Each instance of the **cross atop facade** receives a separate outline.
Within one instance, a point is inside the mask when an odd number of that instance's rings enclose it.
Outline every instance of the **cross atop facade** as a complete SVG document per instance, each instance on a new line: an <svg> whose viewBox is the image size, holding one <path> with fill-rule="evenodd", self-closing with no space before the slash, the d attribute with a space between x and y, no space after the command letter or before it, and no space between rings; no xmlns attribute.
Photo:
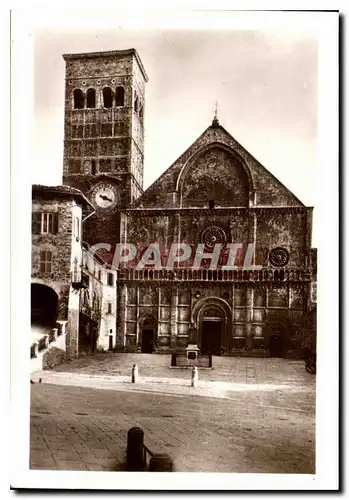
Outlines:
<svg viewBox="0 0 349 500"><path fill-rule="evenodd" d="M214 117L212 122L212 126L219 126L218 115L218 100L216 100L215 103L214 113Z"/></svg>

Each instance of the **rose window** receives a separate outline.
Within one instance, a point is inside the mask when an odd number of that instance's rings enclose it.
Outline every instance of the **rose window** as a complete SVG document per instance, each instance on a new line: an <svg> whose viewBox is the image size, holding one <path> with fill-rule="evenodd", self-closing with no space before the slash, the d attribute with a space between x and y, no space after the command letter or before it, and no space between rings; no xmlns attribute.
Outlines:
<svg viewBox="0 0 349 500"><path fill-rule="evenodd" d="M214 226L210 226L203 231L201 239L202 243L204 243L207 247L212 248L213 248L215 244L221 244L225 243L226 240L226 236L224 232L220 227Z"/></svg>
<svg viewBox="0 0 349 500"><path fill-rule="evenodd" d="M269 254L269 260L272 265L278 267L282 267L286 265L288 265L287 264L289 260L289 253L286 249L279 247L272 249Z"/></svg>

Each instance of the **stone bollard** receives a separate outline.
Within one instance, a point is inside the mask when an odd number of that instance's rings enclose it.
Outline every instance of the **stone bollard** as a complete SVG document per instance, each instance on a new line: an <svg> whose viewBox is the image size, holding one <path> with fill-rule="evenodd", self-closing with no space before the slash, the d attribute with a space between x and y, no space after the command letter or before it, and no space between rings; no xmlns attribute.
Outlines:
<svg viewBox="0 0 349 500"><path fill-rule="evenodd" d="M198 383L198 369L195 365L195 367L193 367L192 371L191 386L193 387L197 387Z"/></svg>
<svg viewBox="0 0 349 500"><path fill-rule="evenodd" d="M132 383L136 383L138 379L138 367L135 363L132 368L132 374L131 379Z"/></svg>
<svg viewBox="0 0 349 500"><path fill-rule="evenodd" d="M143 471L145 468L144 440L144 432L141 428L137 427L133 427L128 431L127 442L126 465L127 471Z"/></svg>
<svg viewBox="0 0 349 500"><path fill-rule="evenodd" d="M212 354L209 354L209 368L212 368Z"/></svg>
<svg viewBox="0 0 349 500"><path fill-rule="evenodd" d="M57 340L58 334L58 330L57 328L53 328L52 333L53 331L53 341Z"/></svg>
<svg viewBox="0 0 349 500"><path fill-rule="evenodd" d="M154 472L173 472L173 462L170 456L166 454L155 454L151 457L149 465L149 471Z"/></svg>

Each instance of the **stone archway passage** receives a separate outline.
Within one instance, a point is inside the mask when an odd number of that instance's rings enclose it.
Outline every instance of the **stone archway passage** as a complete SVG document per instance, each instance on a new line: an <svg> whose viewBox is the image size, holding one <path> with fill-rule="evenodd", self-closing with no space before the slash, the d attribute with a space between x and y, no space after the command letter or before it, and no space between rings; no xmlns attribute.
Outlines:
<svg viewBox="0 0 349 500"><path fill-rule="evenodd" d="M54 327L56 323L58 312L58 304L59 302L57 294L53 289L48 286L42 284L32 283L31 286L31 323L35 325L43 325L49 327Z"/></svg>

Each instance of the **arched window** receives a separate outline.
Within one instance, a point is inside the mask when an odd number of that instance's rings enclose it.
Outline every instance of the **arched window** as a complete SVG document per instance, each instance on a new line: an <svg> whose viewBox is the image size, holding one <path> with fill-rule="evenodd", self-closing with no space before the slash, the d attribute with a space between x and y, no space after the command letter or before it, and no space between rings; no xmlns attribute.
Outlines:
<svg viewBox="0 0 349 500"><path fill-rule="evenodd" d="M75 89L73 94L74 100L74 109L83 109L84 107L84 95L81 89Z"/></svg>
<svg viewBox="0 0 349 500"><path fill-rule="evenodd" d="M116 86L115 99L115 106L124 106L124 87L120 86L118 86L117 88Z"/></svg>
<svg viewBox="0 0 349 500"><path fill-rule="evenodd" d="M135 98L134 107L135 112L138 113L139 107L139 100L137 94L135 94Z"/></svg>
<svg viewBox="0 0 349 500"><path fill-rule="evenodd" d="M89 108L95 108L96 106L96 93L95 89L91 88L90 87L87 91L86 96L86 107Z"/></svg>
<svg viewBox="0 0 349 500"><path fill-rule="evenodd" d="M111 108L113 100L112 91L110 87L105 87L103 90L103 106L106 108Z"/></svg>

